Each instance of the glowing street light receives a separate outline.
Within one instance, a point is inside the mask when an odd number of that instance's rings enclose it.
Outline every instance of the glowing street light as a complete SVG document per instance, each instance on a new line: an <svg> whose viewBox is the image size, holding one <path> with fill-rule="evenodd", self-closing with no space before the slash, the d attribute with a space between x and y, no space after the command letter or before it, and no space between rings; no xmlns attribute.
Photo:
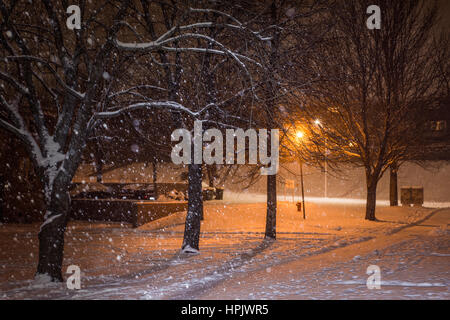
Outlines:
<svg viewBox="0 0 450 320"><path fill-rule="evenodd" d="M315 125L320 126L321 124L320 120L318 119L317 119L314 121Z"/></svg>

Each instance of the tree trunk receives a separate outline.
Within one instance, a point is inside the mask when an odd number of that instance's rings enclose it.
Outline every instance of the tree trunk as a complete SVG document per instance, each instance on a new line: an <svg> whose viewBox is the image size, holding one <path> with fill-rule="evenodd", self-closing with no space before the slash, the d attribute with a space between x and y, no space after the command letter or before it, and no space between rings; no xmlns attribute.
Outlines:
<svg viewBox="0 0 450 320"><path fill-rule="evenodd" d="M376 205L376 198L377 182L379 182L375 179L368 179L367 186L367 195L366 210L366 214L365 218L366 220L375 221L376 219L375 215Z"/></svg>
<svg viewBox="0 0 450 320"><path fill-rule="evenodd" d="M211 165L207 165L206 167L208 176L208 183L209 187L214 188L215 186L215 180L217 168L215 164Z"/></svg>
<svg viewBox="0 0 450 320"><path fill-rule="evenodd" d="M154 190L154 193L155 201L158 197L157 178L157 161L153 161L152 164L152 170L153 168L152 174L152 178Z"/></svg>
<svg viewBox="0 0 450 320"><path fill-rule="evenodd" d="M96 179L98 183L102 183L103 173L103 164L101 160L96 160Z"/></svg>
<svg viewBox="0 0 450 320"><path fill-rule="evenodd" d="M98 183L102 183L103 177L103 164L102 160L103 156L102 150L100 148L100 143L97 139L95 146L94 155L95 159L96 175L96 179Z"/></svg>
<svg viewBox="0 0 450 320"><path fill-rule="evenodd" d="M267 175L267 210L266 221L265 238L276 239L276 223L277 201L276 178L276 174L272 175Z"/></svg>
<svg viewBox="0 0 450 320"><path fill-rule="evenodd" d="M398 206L398 167L395 163L390 166L390 206Z"/></svg>
<svg viewBox="0 0 450 320"><path fill-rule="evenodd" d="M3 214L4 190L4 177L0 175L0 222L3 222L4 220Z"/></svg>
<svg viewBox="0 0 450 320"><path fill-rule="evenodd" d="M70 198L67 188L66 190L61 189L53 191L47 207L45 220L38 235L39 241L39 260L37 270L37 275L49 275L52 281L63 281L62 274L62 267L64 247L64 236L69 216Z"/></svg>
<svg viewBox="0 0 450 320"><path fill-rule="evenodd" d="M203 214L202 182L202 164L189 164L188 181L188 210L186 218L184 236L182 250L186 250L189 251L189 249L199 250L199 242L201 222Z"/></svg>

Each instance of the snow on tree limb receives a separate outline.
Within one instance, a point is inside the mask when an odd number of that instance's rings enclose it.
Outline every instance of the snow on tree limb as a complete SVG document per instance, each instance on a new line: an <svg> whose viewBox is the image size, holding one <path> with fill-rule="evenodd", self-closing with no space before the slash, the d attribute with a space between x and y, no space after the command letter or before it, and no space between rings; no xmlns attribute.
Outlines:
<svg viewBox="0 0 450 320"><path fill-rule="evenodd" d="M9 83L13 86L21 93L25 96L29 95L29 90L24 86L16 79L10 75L7 74L1 71L0 72L0 79L1 79Z"/></svg>
<svg viewBox="0 0 450 320"><path fill-rule="evenodd" d="M115 117L127 112L144 109L159 108L165 108L169 110L180 111L190 115L196 117L201 113L195 112L186 107L179 103L174 101L155 101L153 102L145 102L133 104L113 111L107 111L99 112L95 113L94 117L98 119Z"/></svg>
<svg viewBox="0 0 450 320"><path fill-rule="evenodd" d="M53 75L59 84L72 95L76 98L81 100L85 97L85 93L81 93L70 87L67 84L58 74L55 69L51 66L51 62L45 60L35 56L9 56L5 58L13 60L15 59L28 60L44 64L47 68Z"/></svg>
<svg viewBox="0 0 450 320"><path fill-rule="evenodd" d="M163 91L167 91L167 89L161 87L150 85L137 85L139 86L134 86L118 92L116 92L108 96L109 99L122 95L128 94L137 89L153 89Z"/></svg>
<svg viewBox="0 0 450 320"><path fill-rule="evenodd" d="M217 24L216 22L216 26L223 26L234 29L238 29L246 31L248 31L253 35L257 37L260 41L268 41L272 40L273 37L262 37L259 32L254 31L249 29L242 23L237 19L231 15L226 13L225 12L213 9L205 8L190 8L191 13L192 12L203 13L213 13L224 16L224 17L228 18L237 24L238 25L228 24Z"/></svg>

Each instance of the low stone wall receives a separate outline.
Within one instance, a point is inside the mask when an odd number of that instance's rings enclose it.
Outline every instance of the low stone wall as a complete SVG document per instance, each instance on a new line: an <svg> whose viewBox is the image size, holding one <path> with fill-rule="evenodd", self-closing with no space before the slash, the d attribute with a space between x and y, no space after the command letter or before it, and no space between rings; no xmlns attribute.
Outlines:
<svg viewBox="0 0 450 320"><path fill-rule="evenodd" d="M144 224L168 215L175 212L187 210L187 201L169 202L142 201L132 200L109 199L73 199L71 207L71 218L75 220L102 221L122 222L131 223L134 228Z"/></svg>
<svg viewBox="0 0 450 320"><path fill-rule="evenodd" d="M139 226L154 220L167 216L172 213L176 212L185 211L187 210L187 201L160 202L143 201L139 201L134 203L136 210L136 220L135 227Z"/></svg>

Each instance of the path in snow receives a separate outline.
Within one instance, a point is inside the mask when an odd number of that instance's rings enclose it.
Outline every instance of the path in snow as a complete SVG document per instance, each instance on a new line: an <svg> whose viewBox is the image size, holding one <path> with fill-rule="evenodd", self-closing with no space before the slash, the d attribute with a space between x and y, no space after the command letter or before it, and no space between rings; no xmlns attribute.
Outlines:
<svg viewBox="0 0 450 320"><path fill-rule="evenodd" d="M205 219L202 223L201 250L197 255L180 254L185 213L178 213L135 229L117 224L71 222L66 237L64 271L71 263L80 266L82 273L82 290L73 291L60 284L48 287L31 281L37 261L37 225L0 225L0 298L7 299L13 298L138 299L244 299L261 298L265 299L342 298L448 298L449 266L449 237L447 225L450 219L448 209L432 214L432 209L379 207L377 211L379 222L363 221L364 207L358 204L307 203L307 221L303 220L292 203L279 203L277 241L264 241L265 205L261 203L211 203L205 207ZM368 290L365 285L366 269L372 263L380 266L384 283L380 291Z"/></svg>
<svg viewBox="0 0 450 320"><path fill-rule="evenodd" d="M196 298L205 299L275 299L450 299L450 264L449 231L446 226L450 220L450 209L436 211L420 223L398 229L395 233L391 232L373 238L369 240L296 261L263 271L249 275L244 278L238 277L219 286L213 291L206 292ZM381 270L381 288L369 290L366 285L368 276L366 272L369 265L378 265Z"/></svg>

